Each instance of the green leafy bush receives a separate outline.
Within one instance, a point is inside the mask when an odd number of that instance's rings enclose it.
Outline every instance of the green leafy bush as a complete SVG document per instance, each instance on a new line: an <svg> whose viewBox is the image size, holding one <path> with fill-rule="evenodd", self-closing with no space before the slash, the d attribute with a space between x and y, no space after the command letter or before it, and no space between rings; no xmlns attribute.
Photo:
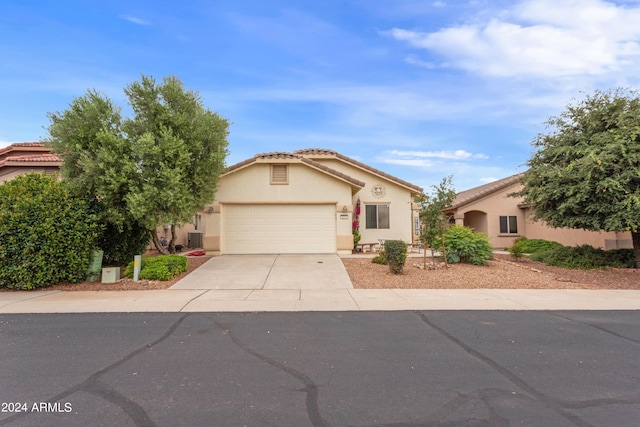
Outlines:
<svg viewBox="0 0 640 427"><path fill-rule="evenodd" d="M385 254L384 250L382 251L381 251L372 259L372 263L380 264L383 265L387 265L388 263Z"/></svg>
<svg viewBox="0 0 640 427"><path fill-rule="evenodd" d="M387 263L392 274L402 274L404 265L405 265L407 254L407 244L400 240L386 240L384 244L384 251Z"/></svg>
<svg viewBox="0 0 640 427"><path fill-rule="evenodd" d="M481 233L460 225L452 225L446 232L444 236L445 247L447 254L447 261L450 263L462 262L477 265L485 265L487 261L493 258L493 252L487 236Z"/></svg>
<svg viewBox="0 0 640 427"><path fill-rule="evenodd" d="M155 257L148 257L142 258L141 264L140 279L149 280L159 280L164 281L169 280L181 273L187 271L187 258L179 255L160 255ZM124 275L129 278L133 277L134 269L134 262L132 261L127 266L125 270Z"/></svg>
<svg viewBox="0 0 640 427"><path fill-rule="evenodd" d="M548 265L566 268L585 269L591 269L608 267L627 268L635 268L635 256L632 249L619 249L607 251L587 245L572 247L563 247L546 251L535 253L531 255L530 259L543 262Z"/></svg>
<svg viewBox="0 0 640 427"><path fill-rule="evenodd" d="M65 184L43 174L30 174L18 177L0 186L0 287L28 290L64 282L76 283L84 280L90 254L95 245L96 239L100 229L86 202L71 195Z"/></svg>
<svg viewBox="0 0 640 427"><path fill-rule="evenodd" d="M556 249L563 247L563 245L557 242L541 239L528 239L524 236L515 240L514 245L510 248L506 249L511 252L512 247L523 252L521 253L531 254Z"/></svg>
<svg viewBox="0 0 640 427"><path fill-rule="evenodd" d="M521 245L517 242L511 247L506 250L510 253L511 257L517 260L521 259L524 255L524 251L522 245Z"/></svg>
<svg viewBox="0 0 640 427"><path fill-rule="evenodd" d="M116 225L109 223L104 227L104 231L98 236L97 244L104 252L104 265L127 265L135 256L143 253L151 240L151 236L149 231L137 221L123 223L121 230Z"/></svg>

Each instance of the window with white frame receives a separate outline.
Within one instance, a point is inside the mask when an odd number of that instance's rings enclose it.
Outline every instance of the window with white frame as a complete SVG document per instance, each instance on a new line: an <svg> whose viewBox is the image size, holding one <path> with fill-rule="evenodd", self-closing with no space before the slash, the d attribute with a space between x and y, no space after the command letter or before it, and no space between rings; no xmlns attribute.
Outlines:
<svg viewBox="0 0 640 427"><path fill-rule="evenodd" d="M366 229L390 229L389 210L389 205L371 205L366 205L365 209L366 219Z"/></svg>
<svg viewBox="0 0 640 427"><path fill-rule="evenodd" d="M518 234L517 221L517 216L500 216L499 218L500 230L500 234Z"/></svg>

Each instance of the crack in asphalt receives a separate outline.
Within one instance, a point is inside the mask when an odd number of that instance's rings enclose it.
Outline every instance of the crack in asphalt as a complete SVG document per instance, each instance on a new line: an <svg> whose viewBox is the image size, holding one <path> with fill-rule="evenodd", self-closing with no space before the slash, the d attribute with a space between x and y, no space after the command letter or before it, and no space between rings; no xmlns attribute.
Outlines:
<svg viewBox="0 0 640 427"><path fill-rule="evenodd" d="M575 409L596 405L619 403L634 403L640 400L637 396L635 402L631 402L626 399L598 399L590 401L580 402L573 402L557 399L546 395L529 384L512 372L489 357L478 351L435 324L422 312L414 312L425 324L450 341L463 349L470 355L478 359L488 365L508 380L528 393L536 398L546 406L576 426L585 427L591 427L593 426L576 415L568 412L564 409L570 408Z"/></svg>
<svg viewBox="0 0 640 427"><path fill-rule="evenodd" d="M640 344L640 340L635 339L615 332L600 326L592 323L582 321L572 318L564 316L558 313L549 313L549 314L562 319L572 322L574 322L589 326L596 329L614 336L636 344Z"/></svg>
<svg viewBox="0 0 640 427"><path fill-rule="evenodd" d="M234 344L244 351L295 378L303 383L304 387L297 390L306 393L306 407L308 416L313 426L320 427L330 427L330 423L324 419L320 413L318 398L319 390L317 385L312 379L302 372L295 369L267 356L262 354L240 341L230 328L230 326L214 320L214 322L231 340Z"/></svg>
<svg viewBox="0 0 640 427"><path fill-rule="evenodd" d="M513 393L509 391L489 388L487 389L482 389L472 393L460 393L448 402L444 404L441 408L422 419L408 422L400 422L377 424L360 425L357 427L454 427L463 425L470 427L507 427L511 425L511 420L500 415L490 400L508 397L510 399L514 398ZM466 406L474 406L479 400L482 403L490 414L487 418L470 417L459 419L451 419L451 414L455 414ZM523 395L515 396L520 399L533 400Z"/></svg>
<svg viewBox="0 0 640 427"><path fill-rule="evenodd" d="M86 392L100 397L120 407L131 419L136 426L141 427L155 427L156 425L141 406L100 381L100 378L107 373L119 367L150 348L159 344L171 336L185 319L192 314L184 314L173 323L163 335L150 343L146 344L131 352L119 360L92 374L87 379L48 399L45 401L52 402L58 402L77 392ZM0 426L5 425L31 414L27 412L22 412L0 421Z"/></svg>

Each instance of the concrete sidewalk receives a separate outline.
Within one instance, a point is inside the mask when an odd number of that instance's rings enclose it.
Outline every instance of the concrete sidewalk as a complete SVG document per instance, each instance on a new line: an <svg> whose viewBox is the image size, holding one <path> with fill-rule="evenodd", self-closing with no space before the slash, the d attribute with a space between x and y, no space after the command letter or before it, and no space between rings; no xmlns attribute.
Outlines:
<svg viewBox="0 0 640 427"><path fill-rule="evenodd" d="M503 290L493 289L453 290L419 290L397 289L374 290L364 289L267 289L191 290L169 289L144 291L50 291L0 292L0 314L9 313L166 312L243 312L266 311L288 312L295 311L384 311L407 310L640 310L640 290Z"/></svg>

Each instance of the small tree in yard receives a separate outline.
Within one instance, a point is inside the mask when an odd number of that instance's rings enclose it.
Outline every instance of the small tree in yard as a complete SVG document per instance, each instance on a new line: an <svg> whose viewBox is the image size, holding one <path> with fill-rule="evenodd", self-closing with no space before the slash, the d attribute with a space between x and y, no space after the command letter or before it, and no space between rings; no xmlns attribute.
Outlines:
<svg viewBox="0 0 640 427"><path fill-rule="evenodd" d="M90 91L83 97L75 99L65 112L50 114L51 123L47 142L64 160L62 168L64 178L77 193L86 195L98 201L97 210L110 231L116 230L125 235L141 236L137 231L141 228L146 229L146 243L151 238L157 249L163 254L175 252L175 227L189 222L204 205L213 200L219 176L223 170L227 149L228 121L204 107L201 99L196 92L184 89L182 82L176 77L166 77L159 85L152 77L142 76L141 81L130 84L125 91L134 114L132 118L122 118L119 109L108 99L95 91ZM163 247L156 232L157 226L171 224L172 235L167 249ZM110 242L117 247L117 242Z"/></svg>
<svg viewBox="0 0 640 427"><path fill-rule="evenodd" d="M584 100L570 105L559 116L550 118L547 124L554 129L550 133L537 135L532 144L538 149L527 162L529 168L522 177L523 189L513 195L524 197L524 202L531 205L534 219L541 220L553 227L563 227L597 231L631 232L636 261L636 268L640 268L640 162L640 95L636 91L619 90L604 92L598 91Z"/></svg>
<svg viewBox="0 0 640 427"><path fill-rule="evenodd" d="M442 179L439 185L433 185L431 195L421 194L415 201L419 207L419 215L422 225L421 233L419 238L424 247L423 258L423 264L426 269L426 253L427 247L431 248L432 260L435 267L434 247L442 247L443 258L446 265L446 252L443 237L449 225L448 219L443 215L442 211L453 204L456 194L452 186L452 177L450 176Z"/></svg>

